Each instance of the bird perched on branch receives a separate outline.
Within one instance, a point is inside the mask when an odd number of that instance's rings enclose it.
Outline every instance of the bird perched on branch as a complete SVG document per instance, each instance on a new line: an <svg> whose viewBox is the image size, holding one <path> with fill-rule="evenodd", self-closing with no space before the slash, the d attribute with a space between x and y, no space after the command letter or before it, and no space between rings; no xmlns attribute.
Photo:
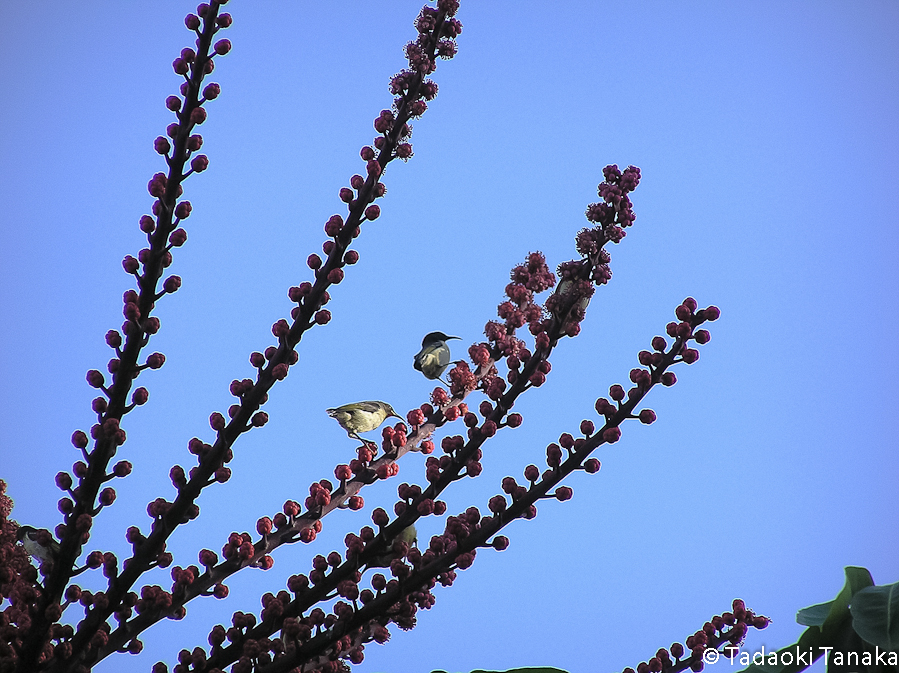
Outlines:
<svg viewBox="0 0 899 673"><path fill-rule="evenodd" d="M379 567L384 568L389 567L393 560L399 558L417 543L417 531L414 525L410 525L399 532L390 542L387 552L369 561L366 567L369 568Z"/></svg>
<svg viewBox="0 0 899 673"><path fill-rule="evenodd" d="M53 561L58 557L60 549L59 543L50 535L49 531L40 531L28 525L21 525L16 532L16 539L22 542L25 550L29 555L37 559L42 563Z"/></svg>
<svg viewBox="0 0 899 673"><path fill-rule="evenodd" d="M335 419L343 429L347 432L349 437L354 438L367 444L368 442L360 437L358 433L368 432L377 428L389 417L394 417L402 419L389 404L381 401L363 401L325 410L329 416Z"/></svg>
<svg viewBox="0 0 899 673"><path fill-rule="evenodd" d="M445 341L452 339L460 339L459 337L449 336L441 332L437 331L428 334L423 338L421 351L414 356L414 368L422 372L427 379L432 380L438 379L446 385L449 385L440 378L450 362L450 350Z"/></svg>

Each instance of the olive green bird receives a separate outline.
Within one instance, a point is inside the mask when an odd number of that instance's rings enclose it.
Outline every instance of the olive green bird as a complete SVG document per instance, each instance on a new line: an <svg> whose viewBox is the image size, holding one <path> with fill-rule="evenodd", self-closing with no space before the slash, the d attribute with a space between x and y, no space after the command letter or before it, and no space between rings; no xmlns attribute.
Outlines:
<svg viewBox="0 0 899 673"><path fill-rule="evenodd" d="M403 420L388 403L380 401L364 401L345 405L325 410L329 416L335 419L347 433L349 437L354 438L365 443L369 443L360 437L358 433L364 433L376 429L389 417L395 417Z"/></svg>
<svg viewBox="0 0 899 673"><path fill-rule="evenodd" d="M376 557L367 563L367 568L379 567L384 568L389 567L391 562L395 559L399 558L401 554L397 549L402 549L398 543L405 544L407 554L409 549L417 544L417 531L414 525L410 525L399 532L391 541L386 553Z"/></svg>

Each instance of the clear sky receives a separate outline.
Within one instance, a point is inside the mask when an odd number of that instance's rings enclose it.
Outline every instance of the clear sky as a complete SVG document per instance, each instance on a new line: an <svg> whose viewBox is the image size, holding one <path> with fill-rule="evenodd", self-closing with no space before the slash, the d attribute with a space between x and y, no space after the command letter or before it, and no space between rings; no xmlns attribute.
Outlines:
<svg viewBox="0 0 899 673"><path fill-rule="evenodd" d="M271 394L269 424L236 444L233 480L202 494L200 520L178 532L170 545L177 565L194 564L200 547L220 550L230 532L247 530L352 457L353 446L324 408L362 399L386 399L402 413L426 401L432 386L410 366L424 333L436 329L460 336L459 356L494 316L511 268L533 250L544 251L551 267L574 256L573 240L607 164L639 165L644 179L633 196L637 222L612 255L613 280L594 297L580 337L560 343L547 384L525 395L517 406L525 422L488 443L482 477L461 482L447 496L451 513L487 503L505 477L543 459L546 444L595 416L593 402L621 382L686 295L723 310L698 363L677 368L678 384L646 399L660 418L653 426L625 425L621 442L601 450L602 472L572 477L573 501L541 503L537 519L510 525L507 552L484 552L409 633L396 631L389 646L369 645L361 672L413 673L550 664L577 673L621 670L684 638L739 597L775 623L746 642L749 651L786 645L798 637L795 610L836 596L846 565L867 566L878 584L899 581L899 458L897 452L899 261L899 6L894 2L462 2L458 56L434 73L440 94L413 128L414 158L388 167L381 217L357 239L361 260L332 293L332 322L302 339L299 363ZM232 53L219 60L213 77L223 88L202 128L210 169L184 185L194 209L171 271L185 280L180 292L157 303L162 328L148 349L166 354L166 366L139 379L150 390L150 403L124 420L128 440L118 453L136 466L87 546L127 557L126 526L148 527L147 501L173 495L168 469L193 464L185 446L193 435L211 440L207 417L230 406L229 382L252 375L248 354L272 344L270 324L289 313L288 287L311 278L304 259L321 248L325 219L343 211L336 192L363 166L357 152L375 136L371 120L391 102L386 81L405 64L401 47L412 38L420 0L312 3L232 0ZM8 481L17 521L53 529L59 520L53 476L78 459L68 437L93 422L85 373L111 358L102 335L121 324L121 294L132 286L120 260L144 246L136 221L152 205L145 184L164 164L151 145L173 119L163 102L180 85L170 63L192 40L181 19L195 7L182 1L81 3L77 9L0 0L0 190L3 263L0 267L0 476ZM111 659L97 671L144 670L198 644L236 609L258 613L260 594L282 589L287 576L309 570L310 556L339 548L345 533L367 524L373 506L391 507L400 482L424 483L421 455L402 459L399 478L365 489L366 510L329 517L317 542L280 549L270 572L244 571L230 581L230 599L198 601L183 622L157 625L138 660ZM421 541L443 529L434 517L418 526ZM149 582L171 584L161 570Z"/></svg>

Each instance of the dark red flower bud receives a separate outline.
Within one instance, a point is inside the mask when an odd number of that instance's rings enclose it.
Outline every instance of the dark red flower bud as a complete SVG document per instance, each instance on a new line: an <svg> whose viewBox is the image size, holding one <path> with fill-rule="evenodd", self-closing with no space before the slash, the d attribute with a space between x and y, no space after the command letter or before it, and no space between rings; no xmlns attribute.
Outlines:
<svg viewBox="0 0 899 673"><path fill-rule="evenodd" d="M407 143L402 143L397 146L395 151L397 157L405 161L409 159L413 154L413 149L411 144Z"/></svg>
<svg viewBox="0 0 899 673"><path fill-rule="evenodd" d="M205 86L202 93L203 97L207 100L213 100L219 96L221 92L221 86L217 83L210 83Z"/></svg>
<svg viewBox="0 0 899 673"><path fill-rule="evenodd" d="M557 444L553 443L547 446L547 464L551 467L558 467L561 463L562 452L560 447Z"/></svg>
<svg viewBox="0 0 899 673"><path fill-rule="evenodd" d="M191 111L190 115L190 119L191 123L196 124L202 124L207 118L207 111L202 107L196 107Z"/></svg>
<svg viewBox="0 0 899 673"><path fill-rule="evenodd" d="M71 475L65 472L59 472L56 476L56 485L62 490L67 490L71 488L73 482Z"/></svg>
<svg viewBox="0 0 899 673"><path fill-rule="evenodd" d="M512 413L507 416L506 423L509 427L514 428L519 427L522 423L522 418L521 414L517 413Z"/></svg>
<svg viewBox="0 0 899 673"><path fill-rule="evenodd" d="M657 419L656 415L654 411L650 409L645 409L640 412L638 417L641 422L645 424L649 424L653 423Z"/></svg>
<svg viewBox="0 0 899 673"><path fill-rule="evenodd" d="M97 370L90 370L87 374L86 379L90 386L96 388L100 388L104 385L105 381L102 373Z"/></svg>
<svg viewBox="0 0 899 673"><path fill-rule="evenodd" d="M159 318L155 317L150 317L142 324L143 330L146 334L151 335L155 334L159 331L160 327L160 322ZM118 368L116 365L116 372Z"/></svg>
<svg viewBox="0 0 899 673"><path fill-rule="evenodd" d="M684 321L688 320L692 315L692 311L685 305L682 304L677 307L675 312L676 316L679 320Z"/></svg>
<svg viewBox="0 0 899 673"><path fill-rule="evenodd" d="M174 275L169 277L164 281L163 286L164 291L168 293L174 293L180 288L182 284L182 280L180 276Z"/></svg>
<svg viewBox="0 0 899 673"><path fill-rule="evenodd" d="M504 496L500 495L495 495L489 499L488 503L488 507L492 513L498 514L506 510L507 502Z"/></svg>
<svg viewBox="0 0 899 673"><path fill-rule="evenodd" d="M208 168L209 162L207 155L198 155L192 159L190 165L192 170L198 173L204 171Z"/></svg>
<svg viewBox="0 0 899 673"><path fill-rule="evenodd" d="M570 499L573 495L573 490L569 487L561 486L556 489L555 493L555 497L560 501L565 501Z"/></svg>
<svg viewBox="0 0 899 673"><path fill-rule="evenodd" d="M167 155L171 149L171 145L168 139L162 136L160 136L155 139L154 144L154 149L158 154L163 155Z"/></svg>
<svg viewBox="0 0 899 673"><path fill-rule="evenodd" d="M491 420L488 420L481 426L480 430L481 434L485 437L492 437L496 434L497 426L495 422Z"/></svg>
<svg viewBox="0 0 899 673"><path fill-rule="evenodd" d="M607 429L603 433L603 437L604 441L608 443L612 443L616 442L620 439L621 433L620 429L617 427L612 427Z"/></svg>
<svg viewBox="0 0 899 673"><path fill-rule="evenodd" d="M165 356L161 353L156 352L150 355L147 359L147 364L150 369L158 369L162 367L165 361Z"/></svg>
<svg viewBox="0 0 899 673"><path fill-rule="evenodd" d="M118 461L113 468L113 474L117 477L122 478L127 476L131 473L132 469L132 464L128 461Z"/></svg>
<svg viewBox="0 0 899 673"><path fill-rule="evenodd" d="M271 518L266 516L261 518L257 520L256 527L257 532L261 535L266 535L270 533L273 529L273 524Z"/></svg>
<svg viewBox="0 0 899 673"><path fill-rule="evenodd" d="M703 344L708 343L710 339L710 334L707 330L699 330L695 332L694 337L698 344Z"/></svg>
<svg viewBox="0 0 899 673"><path fill-rule="evenodd" d="M105 339L107 344L112 348L118 348L122 343L122 338L119 332L115 330L111 330L107 332Z"/></svg>
<svg viewBox="0 0 899 673"><path fill-rule="evenodd" d="M504 536L498 536L494 538L491 544L496 551L503 551L508 548L510 542L508 538Z"/></svg>

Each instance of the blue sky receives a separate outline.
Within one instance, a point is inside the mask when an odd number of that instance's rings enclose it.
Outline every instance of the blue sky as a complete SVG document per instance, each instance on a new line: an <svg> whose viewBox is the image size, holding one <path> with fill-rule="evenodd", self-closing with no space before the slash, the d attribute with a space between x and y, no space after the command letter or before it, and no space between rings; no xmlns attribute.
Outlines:
<svg viewBox="0 0 899 673"><path fill-rule="evenodd" d="M892 2L475 3L462 0L458 57L437 68L438 96L413 130L414 158L388 167L381 219L365 227L356 247L362 258L332 294L332 322L303 338L300 361L264 407L272 420L237 443L231 482L203 493L200 520L172 538L176 564L194 564L200 547L219 550L232 530L244 531L350 459L353 446L323 409L360 399L385 399L403 412L425 402L432 386L410 366L423 334L436 328L476 343L499 302L511 268L533 250L544 251L551 267L574 256L573 240L607 163L641 166L644 179L633 196L637 222L612 255L613 281L595 295L580 336L559 345L547 384L521 398L522 428L501 432L488 446L481 478L461 482L447 496L450 512L486 504L504 478L542 460L546 445L595 415L593 402L627 374L686 295L723 310L698 363L677 369L678 385L653 391L646 402L660 417L653 426L625 425L621 442L600 451L601 473L572 477L573 501L542 503L537 519L509 526L510 549L481 555L409 633L396 632L389 646L368 646L362 672L409 673L550 664L577 673L621 670L684 638L739 597L775 622L746 642L749 651L792 643L800 632L794 611L837 594L846 564L866 566L882 584L899 580L896 329L899 310L899 125L899 6ZM420 2L247 3L233 0L232 53L218 60L213 77L223 88L201 130L211 168L184 185L194 208L171 270L185 280L180 292L157 303L162 329L149 346L168 357L164 369L140 376L151 401L123 422L129 438L119 454L136 465L88 546L127 556L126 526L147 526L146 502L174 494L167 473L174 463L190 467L187 440L211 437L207 417L231 404L228 383L251 375L248 354L272 344L270 325L290 311L287 288L311 277L304 259L321 248L325 219L343 210L336 193L363 166L357 152L374 137L372 119L390 103L387 79L401 68ZM173 119L163 102L180 84L169 64L192 39L181 22L191 4L167 0L153 4L97 2L62 12L10 1L0 3L0 90L5 92L0 178L4 259L0 281L0 424L0 476L8 482L16 520L52 529L59 520L53 476L78 459L68 436L93 422L85 371L106 368L105 331L121 326L121 293L132 287L119 262L144 246L136 221L152 205L145 183L164 166L151 144ZM423 482L423 458L410 454L393 481L365 489L366 510L329 517L316 543L279 550L271 571L245 571L230 581L231 598L192 605L184 622L159 624L146 638L136 671L204 642L209 629L237 610L258 612L260 593L280 590L289 574L308 571L311 556L339 548L345 533L367 524L372 506L392 507L399 482ZM433 518L418 526L421 540L443 529ZM121 658L96 669L118 671ZM150 583L171 582L162 570Z"/></svg>

